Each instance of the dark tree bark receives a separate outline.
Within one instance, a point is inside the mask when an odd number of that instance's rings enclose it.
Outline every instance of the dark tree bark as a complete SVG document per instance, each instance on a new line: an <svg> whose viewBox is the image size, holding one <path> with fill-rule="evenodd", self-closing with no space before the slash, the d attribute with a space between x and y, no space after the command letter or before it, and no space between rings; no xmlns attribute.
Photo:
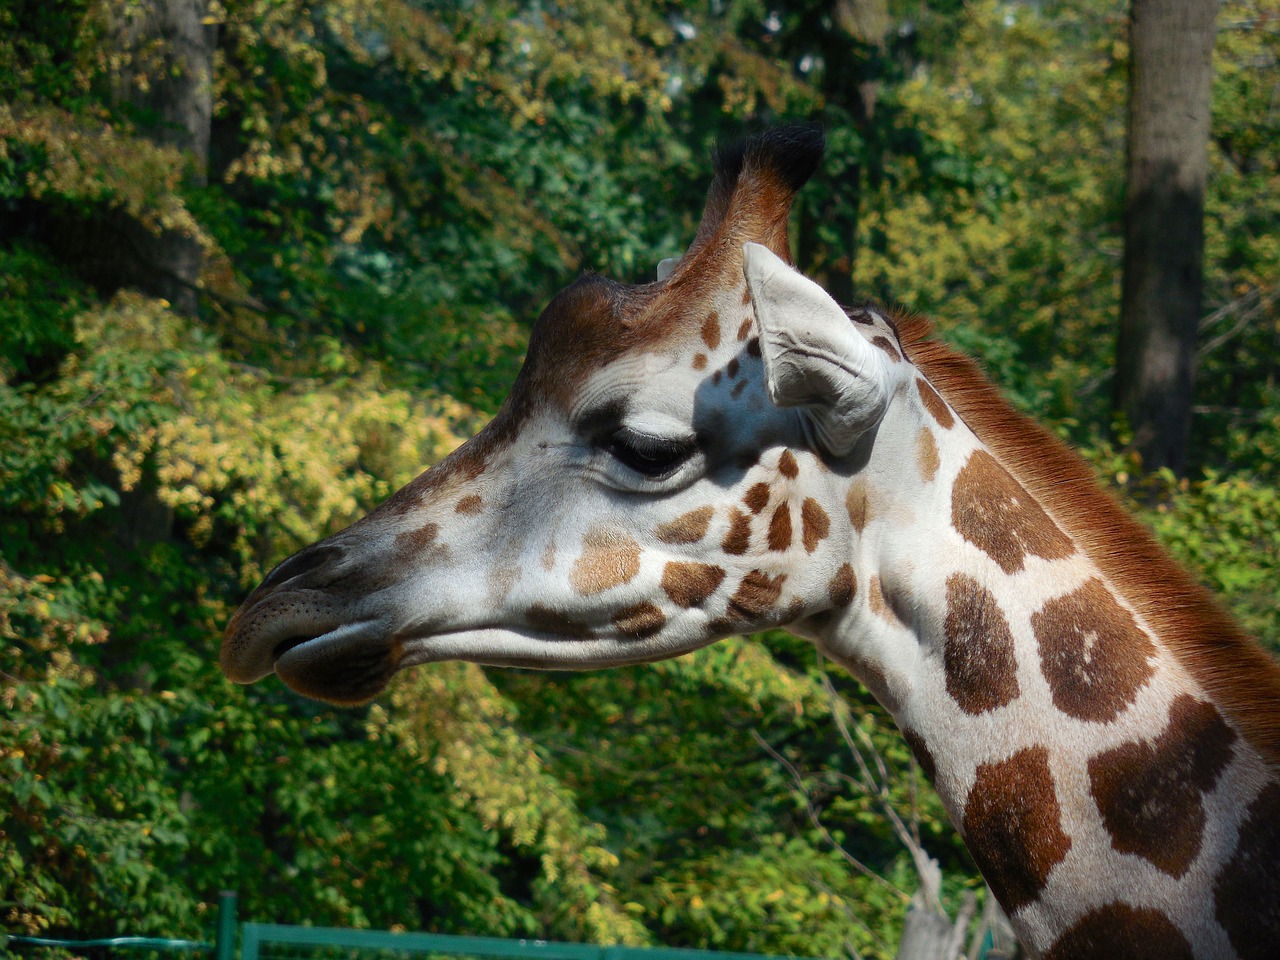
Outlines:
<svg viewBox="0 0 1280 960"><path fill-rule="evenodd" d="M113 18L107 25L107 40L121 56L122 70L113 80L112 99L131 114L140 131L158 144L176 148L186 156L188 181L198 186L206 184L213 106L212 87L216 26L209 22L209 0L137 0L113 7ZM168 301L173 309L188 316L197 315L197 287L203 256L198 240L172 229L158 233L121 214L106 222L100 242L119 247L117 284L134 286ZM121 494L120 537L129 547L167 539L173 529L174 511L160 499L152 461L147 460L142 482Z"/></svg>
<svg viewBox="0 0 1280 960"><path fill-rule="evenodd" d="M1147 469L1170 468L1179 473L1186 467L1194 379L1197 326L1202 312L1203 215L1210 117L1216 0L1132 0L1130 16L1130 94L1121 312L1114 396L1115 409L1126 416L1135 448Z"/></svg>
<svg viewBox="0 0 1280 960"><path fill-rule="evenodd" d="M108 28L110 44L121 53L124 67L114 80L112 95L117 103L129 107L142 131L155 142L181 150L189 160L188 178L197 186L206 183L212 115L212 76L217 27L209 22L209 0L140 0L120 6ZM196 287L202 260L199 244L192 238L170 230L158 236L133 222L120 227L137 265L129 279L148 292L165 298L180 312L194 316L197 306Z"/></svg>

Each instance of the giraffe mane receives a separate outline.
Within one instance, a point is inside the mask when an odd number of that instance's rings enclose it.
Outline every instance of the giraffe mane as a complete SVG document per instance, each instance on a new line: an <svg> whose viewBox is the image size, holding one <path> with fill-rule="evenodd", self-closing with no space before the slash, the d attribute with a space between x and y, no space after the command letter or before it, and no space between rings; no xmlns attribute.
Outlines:
<svg viewBox="0 0 1280 960"><path fill-rule="evenodd" d="M975 433L1093 561L1123 597L1156 632L1162 642L1271 765L1280 767L1280 665L1255 641L1243 632L1217 600L1169 555L1148 530L1132 517L1100 483L1084 460L1037 422L1013 409L975 362L935 339L933 323L919 316L895 317L903 348L913 363Z"/></svg>

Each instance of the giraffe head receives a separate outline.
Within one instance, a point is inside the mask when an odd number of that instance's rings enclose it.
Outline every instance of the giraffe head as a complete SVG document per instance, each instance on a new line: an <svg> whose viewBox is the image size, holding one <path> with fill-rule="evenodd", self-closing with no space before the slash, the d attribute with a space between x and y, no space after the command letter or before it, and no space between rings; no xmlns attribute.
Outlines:
<svg viewBox="0 0 1280 960"><path fill-rule="evenodd" d="M361 702L377 694L400 668L445 659L552 668L593 668L673 657L735 632L795 622L850 603L854 588L852 526L832 522L903 374L890 324L869 310L851 319L823 290L789 267L788 220L792 199L822 157L823 135L810 127L775 130L723 154L691 249L656 283L634 287L587 275L557 295L535 323L526 362L504 407L486 429L356 524L280 563L244 603L226 629L221 667L235 681L251 682L273 671L300 693L335 702Z"/></svg>

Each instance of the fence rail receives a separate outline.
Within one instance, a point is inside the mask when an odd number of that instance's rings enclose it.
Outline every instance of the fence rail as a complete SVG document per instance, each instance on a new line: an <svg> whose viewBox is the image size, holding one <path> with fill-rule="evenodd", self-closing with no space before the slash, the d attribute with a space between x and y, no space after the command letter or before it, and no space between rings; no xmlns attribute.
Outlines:
<svg viewBox="0 0 1280 960"><path fill-rule="evenodd" d="M420 956L444 956L493 960L781 960L785 958L754 954L657 947L602 946L531 939L516 939L298 926L251 922L237 925L235 893L225 891L220 895L216 942L137 937L122 937L88 940L65 940L0 934L0 952L10 947L51 948L96 955L118 951L191 954L201 952L211 955L211 960L236 960L237 938L241 960L330 960L335 950L379 952ZM306 948L309 952L301 956L288 948Z"/></svg>

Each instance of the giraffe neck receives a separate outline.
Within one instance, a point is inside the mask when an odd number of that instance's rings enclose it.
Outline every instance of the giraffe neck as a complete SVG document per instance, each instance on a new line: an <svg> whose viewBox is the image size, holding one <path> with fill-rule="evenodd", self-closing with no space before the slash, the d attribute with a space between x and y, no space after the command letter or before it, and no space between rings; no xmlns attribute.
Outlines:
<svg viewBox="0 0 1280 960"><path fill-rule="evenodd" d="M1233 893L1268 875L1276 883L1276 837L1263 837L1279 810L1275 772L1120 589L957 416L934 402L937 396L921 380L918 405L899 401L890 408L872 457L846 491L851 522L861 532L853 565L864 601L816 632L820 647L864 681L894 716L990 884L1029 947L1050 956L1069 956L1084 943L1136 936L1161 945L1161 956L1233 956L1233 943L1258 936L1254 920L1234 915ZM1268 849L1265 867L1237 867L1240 849L1258 840ZM904 483L902 463L916 462L915 481Z"/></svg>

